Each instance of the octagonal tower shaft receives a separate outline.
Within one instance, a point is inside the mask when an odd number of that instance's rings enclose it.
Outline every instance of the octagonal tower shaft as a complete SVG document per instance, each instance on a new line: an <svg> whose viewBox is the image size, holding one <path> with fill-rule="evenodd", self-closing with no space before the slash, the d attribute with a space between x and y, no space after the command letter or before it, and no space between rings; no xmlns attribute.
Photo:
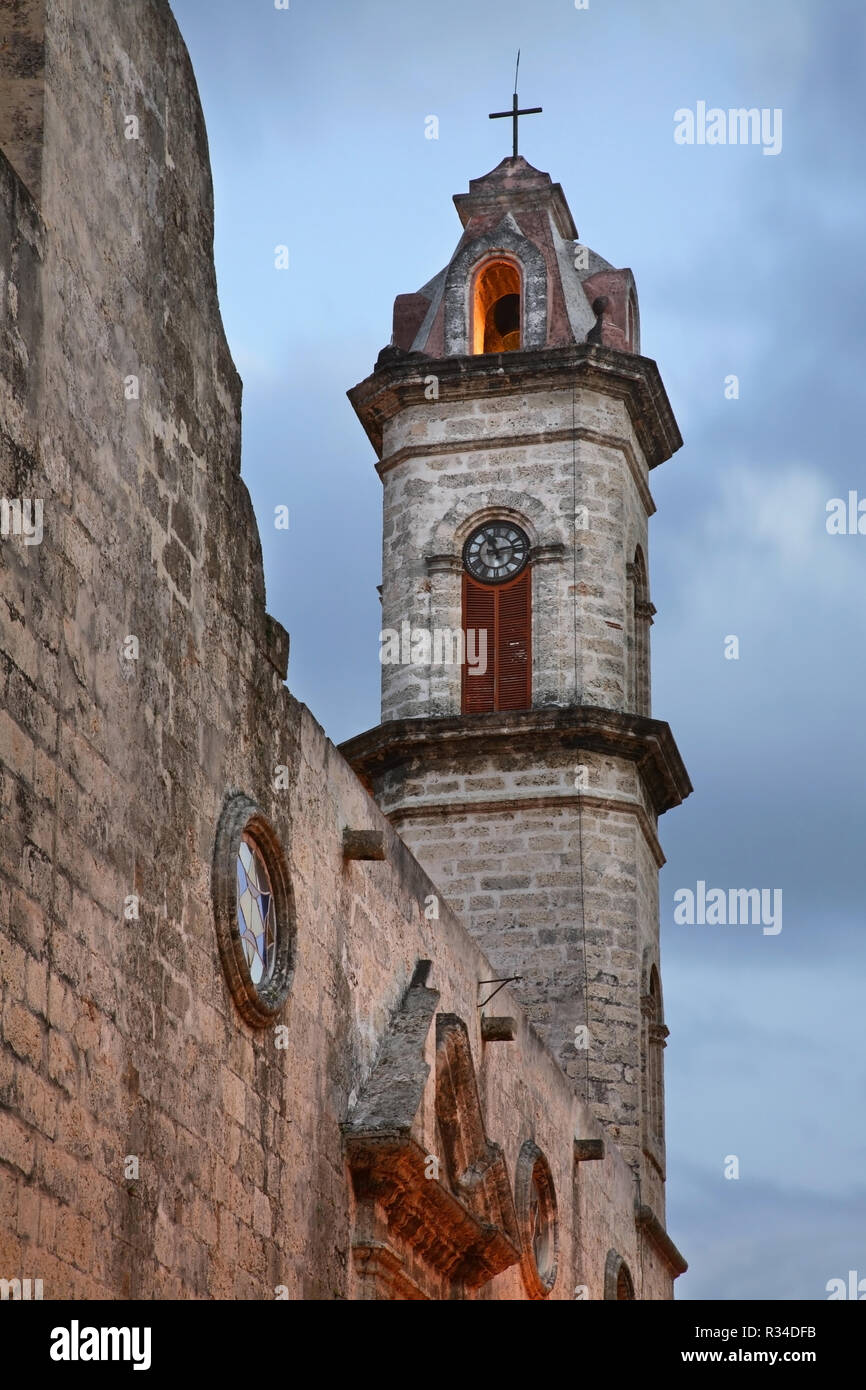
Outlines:
<svg viewBox="0 0 866 1390"><path fill-rule="evenodd" d="M637 307L630 272L616 271L579 244L561 189L520 160L507 162L458 202L466 231L448 268L415 295L397 299L394 341L350 398L377 452L384 494L382 632L401 635L382 668L382 724L342 746L384 811L482 946L499 976L518 976L515 987L542 1037L644 1180L644 1195L663 1214L664 1137L661 1053L665 1038L660 985L658 871L664 859L657 837L658 816L692 790L669 728L650 716L648 551L649 473L682 443L656 365L637 353ZM526 700L516 709L492 695L489 709L468 704L465 541L488 520L515 525L529 540L530 631L521 650L521 633L488 631L494 645L517 645L529 665ZM521 287L520 342L512 352L474 352L478 277L497 259L517 266Z"/></svg>

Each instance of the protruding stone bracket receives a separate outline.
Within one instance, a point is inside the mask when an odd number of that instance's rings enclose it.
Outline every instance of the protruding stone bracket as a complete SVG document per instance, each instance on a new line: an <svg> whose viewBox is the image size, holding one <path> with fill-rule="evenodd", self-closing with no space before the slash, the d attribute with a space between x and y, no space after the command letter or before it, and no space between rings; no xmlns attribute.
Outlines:
<svg viewBox="0 0 866 1390"><path fill-rule="evenodd" d="M269 614L265 614L265 625L266 653L268 661L283 681L287 678L290 648L290 635L280 623Z"/></svg>
<svg viewBox="0 0 866 1390"><path fill-rule="evenodd" d="M385 836L383 831L373 830L354 830L347 827L343 833L343 855L346 860L382 861L386 860Z"/></svg>
<svg viewBox="0 0 866 1390"><path fill-rule="evenodd" d="M603 1160L605 1155L605 1144L603 1139L587 1138L575 1138L573 1147L574 1153L574 1161L577 1163Z"/></svg>
<svg viewBox="0 0 866 1390"><path fill-rule="evenodd" d="M483 1043L508 1042L514 1041L517 1033L517 1022L515 1018L507 1016L483 1016L481 1020L481 1034Z"/></svg>

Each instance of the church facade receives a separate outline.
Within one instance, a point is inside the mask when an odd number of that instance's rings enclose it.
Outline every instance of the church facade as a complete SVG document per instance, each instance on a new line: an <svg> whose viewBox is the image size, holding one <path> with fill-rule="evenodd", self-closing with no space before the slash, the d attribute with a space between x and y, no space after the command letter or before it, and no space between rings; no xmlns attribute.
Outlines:
<svg viewBox="0 0 866 1390"><path fill-rule="evenodd" d="M662 997L658 937L658 817L692 790L668 726L650 715L648 547L651 472L682 443L655 363L641 355L634 278L582 246L562 189L515 154L454 199L464 232L446 269L395 303L392 341L349 397L374 451L383 489L382 723L336 749L287 687L289 635L266 611L259 533L240 471L240 383L221 327L213 259L213 203L205 129L190 63L168 5L28 0L15 14L0 114L0 815L0 1280L41 1279L45 1298L667 1300L685 1263L666 1231Z"/></svg>

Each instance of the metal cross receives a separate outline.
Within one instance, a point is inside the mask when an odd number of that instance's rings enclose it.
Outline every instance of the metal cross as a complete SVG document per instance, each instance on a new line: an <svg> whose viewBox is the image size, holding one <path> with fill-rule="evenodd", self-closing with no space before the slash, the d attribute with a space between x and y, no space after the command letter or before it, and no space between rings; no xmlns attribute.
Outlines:
<svg viewBox="0 0 866 1390"><path fill-rule="evenodd" d="M519 68L520 54L518 49L517 62L515 73L515 90L513 96L512 110L489 114L489 119L495 119L511 117L513 121L513 157L518 157L518 123L519 117L531 114L540 114L544 108L532 108L520 109L517 91L517 80Z"/></svg>

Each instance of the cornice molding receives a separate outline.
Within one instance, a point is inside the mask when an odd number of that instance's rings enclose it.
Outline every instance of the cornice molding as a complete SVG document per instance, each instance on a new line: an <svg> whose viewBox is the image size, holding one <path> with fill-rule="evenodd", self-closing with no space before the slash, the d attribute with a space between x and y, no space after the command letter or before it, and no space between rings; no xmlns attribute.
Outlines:
<svg viewBox="0 0 866 1390"><path fill-rule="evenodd" d="M339 745L341 752L368 788L380 773L417 758L427 766L434 766L441 756L470 758L477 754L512 753L518 745L527 750L547 751L552 741L570 749L592 751L626 759L637 764L657 815L679 804L694 790L667 722L607 708L584 706L547 706L526 711L388 721Z"/></svg>
<svg viewBox="0 0 866 1390"><path fill-rule="evenodd" d="M655 361L620 350L587 343L558 348L533 349L509 353L428 358L420 354L400 354L395 348L377 370L346 393L381 461L384 424L410 405L425 404L428 378L436 377L439 402L567 388L574 384L585 385L625 402L638 440L650 469L670 458L683 441Z"/></svg>

